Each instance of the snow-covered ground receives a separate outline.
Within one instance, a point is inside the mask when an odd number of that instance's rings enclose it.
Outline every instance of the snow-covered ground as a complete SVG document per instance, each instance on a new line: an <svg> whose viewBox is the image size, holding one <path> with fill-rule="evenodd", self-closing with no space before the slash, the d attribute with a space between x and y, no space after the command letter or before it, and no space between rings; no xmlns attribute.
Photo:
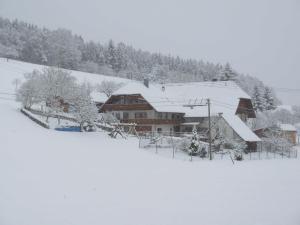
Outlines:
<svg viewBox="0 0 300 225"><path fill-rule="evenodd" d="M134 138L122 139L112 139L104 132L91 133L61 132L45 129L36 124L19 112L17 103L13 101L14 87L12 83L14 79L23 77L23 73L42 68L42 66L0 58L0 225L94 225L98 224L113 225L197 225L201 224L212 225L300 225L300 159L259 160L238 162L233 165L230 160L217 160L212 162L200 160L191 161L176 156L174 160L170 157L172 151L159 150L159 154L153 154L153 150L138 149L138 140ZM130 81L123 79L73 71L72 74L80 81L88 81L95 84L107 79L125 83Z"/></svg>
<svg viewBox="0 0 300 225"><path fill-rule="evenodd" d="M239 162L234 165L229 160L215 161L196 161L192 162L165 158L138 148L138 142L135 138L123 139L111 139L104 133L87 133L59 132L42 128L27 118L18 111L18 105L12 101L0 100L0 225L96 225L101 224L110 225L180 225L184 224L195 225L203 224L224 225L300 225L300 159L247 161Z"/></svg>

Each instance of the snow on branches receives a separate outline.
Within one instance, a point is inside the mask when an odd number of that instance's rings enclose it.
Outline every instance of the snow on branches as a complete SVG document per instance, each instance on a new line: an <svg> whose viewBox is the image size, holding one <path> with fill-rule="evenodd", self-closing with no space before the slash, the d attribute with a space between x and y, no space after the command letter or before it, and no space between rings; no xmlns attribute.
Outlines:
<svg viewBox="0 0 300 225"><path fill-rule="evenodd" d="M17 100L20 101L25 108L30 109L34 103L46 106L47 110L44 112L47 117L54 112L57 114L65 110L70 111L80 125L82 131L87 127L91 127L97 118L98 110L96 106L92 100L90 95L93 87L88 83L84 83L80 85L76 84L76 79L67 71L57 68L46 68L42 71L38 71L36 70L31 73L25 75L25 80L17 91Z"/></svg>

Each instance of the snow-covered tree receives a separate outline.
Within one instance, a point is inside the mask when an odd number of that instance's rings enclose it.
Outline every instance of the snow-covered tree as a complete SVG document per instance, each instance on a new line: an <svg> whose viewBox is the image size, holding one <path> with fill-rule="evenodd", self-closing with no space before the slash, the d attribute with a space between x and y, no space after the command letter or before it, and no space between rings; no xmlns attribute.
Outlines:
<svg viewBox="0 0 300 225"><path fill-rule="evenodd" d="M116 53L116 49L113 41L111 40L110 40L107 47L105 55L106 61L106 62L113 70L117 70L117 64Z"/></svg>
<svg viewBox="0 0 300 225"><path fill-rule="evenodd" d="M88 128L92 127L97 119L98 114L98 110L95 104L92 100L90 95L89 94L91 91L88 86L84 85L79 85L73 94L73 99L71 103L74 108L74 112L73 113L77 121L80 125L80 127L81 131L85 131Z"/></svg>
<svg viewBox="0 0 300 225"><path fill-rule="evenodd" d="M193 131L193 135L191 140L190 145L188 149L188 153L191 155L195 155L199 153L199 142L197 132L195 128Z"/></svg>
<svg viewBox="0 0 300 225"><path fill-rule="evenodd" d="M41 97L45 103L46 104L50 106L54 106L57 102L61 101L66 102L72 97L72 93L76 85L75 82L76 81L75 77L71 76L70 72L58 68L52 67L47 67L49 68L44 68L42 72L40 72L41 86Z"/></svg>
<svg viewBox="0 0 300 225"><path fill-rule="evenodd" d="M150 80L159 82L160 83L166 83L166 82L168 78L168 70L167 66L157 65L152 68L152 71L149 78L150 78Z"/></svg>
<svg viewBox="0 0 300 225"><path fill-rule="evenodd" d="M272 95L273 95L271 89L269 87L265 87L263 96L264 102L263 101L264 105L264 107L263 105L264 110L272 110L276 108L274 101L274 99Z"/></svg>
<svg viewBox="0 0 300 225"><path fill-rule="evenodd" d="M58 66L64 68L73 69L77 69L80 61L81 59L81 53L79 49L79 44L77 38L71 35L73 34L68 30L64 29L60 29L52 31L48 34L45 43L47 49L46 54L48 60L48 64L54 66Z"/></svg>
<svg viewBox="0 0 300 225"><path fill-rule="evenodd" d="M258 86L255 86L253 92L252 98L253 106L255 111L263 111L264 109L264 101L261 95L261 94L260 90Z"/></svg>
<svg viewBox="0 0 300 225"><path fill-rule="evenodd" d="M41 86L41 79L39 71L34 70L32 73L26 74L24 76L25 80L18 89L17 91L16 100L22 103L23 107L30 109L32 105L38 103L42 101L41 95L42 91Z"/></svg>
<svg viewBox="0 0 300 225"><path fill-rule="evenodd" d="M0 43L0 57L11 58L13 58L14 59L19 57L19 54L16 48L13 47L15 46L4 46L4 45ZM0 32L1 34L1 29Z"/></svg>
<svg viewBox="0 0 300 225"><path fill-rule="evenodd" d="M102 81L101 84L96 87L96 90L101 93L103 93L108 97L110 97L113 93L114 92L120 88L121 86L121 84L113 81Z"/></svg>
<svg viewBox="0 0 300 225"><path fill-rule="evenodd" d="M225 65L221 72L220 79L220 80L225 81L231 80L235 80L237 76L238 75L234 72L229 63L225 63L227 64Z"/></svg>

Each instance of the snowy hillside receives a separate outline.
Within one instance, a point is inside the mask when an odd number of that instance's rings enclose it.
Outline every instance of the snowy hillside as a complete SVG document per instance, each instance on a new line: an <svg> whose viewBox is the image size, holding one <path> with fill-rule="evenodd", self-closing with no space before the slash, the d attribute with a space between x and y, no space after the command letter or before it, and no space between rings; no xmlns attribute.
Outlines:
<svg viewBox="0 0 300 225"><path fill-rule="evenodd" d="M111 139L105 132L82 133L76 132L70 133L44 129L33 122L19 112L19 105L11 99L0 99L0 225L96 225L100 224L111 225L180 225L184 224L193 225L205 224L210 225L300 225L300 159L278 160L258 160L237 162L233 165L230 160L215 161L211 162L203 160L194 161L166 158L138 148L138 140L133 137L126 139ZM13 79L22 78L24 72L28 72L42 67L37 65L0 59L0 92L14 92ZM100 82L108 77L72 71L72 74L82 81ZM109 77L120 82L129 82L122 79Z"/></svg>
<svg viewBox="0 0 300 225"><path fill-rule="evenodd" d="M41 70L46 66L36 64L28 63L20 61L12 60L7 61L5 58L0 58L0 80L1 78L0 87L0 92L4 92L13 93L15 89L15 85L14 87L13 82L16 78L17 79L23 80L25 73L31 73L34 69ZM114 81L118 83L126 83L130 81L126 79L115 77L89 73L79 71L75 71L69 70L72 76L76 77L79 82L89 82L94 85L100 83L105 80Z"/></svg>

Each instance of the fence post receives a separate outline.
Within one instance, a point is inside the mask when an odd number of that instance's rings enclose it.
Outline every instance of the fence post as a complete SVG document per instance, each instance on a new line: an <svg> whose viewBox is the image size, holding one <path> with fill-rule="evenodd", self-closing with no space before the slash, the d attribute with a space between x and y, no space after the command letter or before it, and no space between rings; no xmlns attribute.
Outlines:
<svg viewBox="0 0 300 225"><path fill-rule="evenodd" d="M173 138L173 136L171 136L172 146L173 151L172 153L172 157L174 160L175 154L175 148Z"/></svg>
<svg viewBox="0 0 300 225"><path fill-rule="evenodd" d="M139 148L141 148L141 137L139 137Z"/></svg>

